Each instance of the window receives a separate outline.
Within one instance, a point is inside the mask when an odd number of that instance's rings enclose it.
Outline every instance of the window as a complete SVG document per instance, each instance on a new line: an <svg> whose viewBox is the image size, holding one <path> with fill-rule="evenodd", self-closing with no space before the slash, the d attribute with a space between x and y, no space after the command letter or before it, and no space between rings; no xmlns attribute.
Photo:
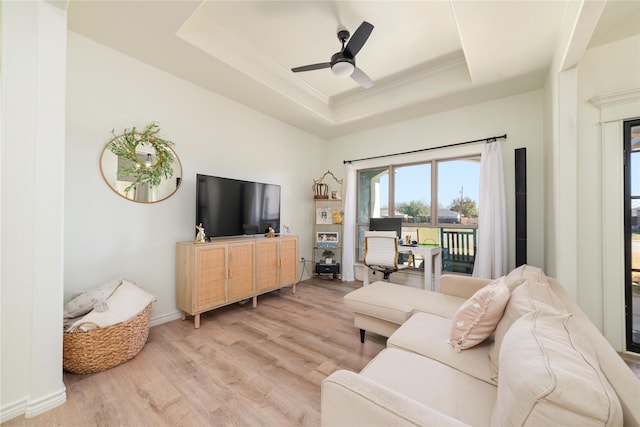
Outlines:
<svg viewBox="0 0 640 427"><path fill-rule="evenodd" d="M625 184L625 270L626 326L627 349L636 352L640 351L640 307L640 120L624 122Z"/></svg>
<svg viewBox="0 0 640 427"><path fill-rule="evenodd" d="M424 163L412 165L402 166L394 168L394 195L393 200L394 212L394 216L402 216L404 224L425 224L429 222L431 214L430 208L431 202L431 163Z"/></svg>
<svg viewBox="0 0 640 427"><path fill-rule="evenodd" d="M479 183L480 163L479 158L460 159L438 162L438 215L437 224L461 224L473 226L477 226L479 193Z"/></svg>
<svg viewBox="0 0 640 427"><path fill-rule="evenodd" d="M394 165L358 171L357 231L358 235L358 247L357 260L362 261L364 253L364 233L369 227L369 218L403 217L403 238L408 235L411 240L418 240L418 234L425 243L439 241L439 228L477 228L479 200L480 155L470 157L436 160L412 164ZM419 265L418 259L414 264Z"/></svg>

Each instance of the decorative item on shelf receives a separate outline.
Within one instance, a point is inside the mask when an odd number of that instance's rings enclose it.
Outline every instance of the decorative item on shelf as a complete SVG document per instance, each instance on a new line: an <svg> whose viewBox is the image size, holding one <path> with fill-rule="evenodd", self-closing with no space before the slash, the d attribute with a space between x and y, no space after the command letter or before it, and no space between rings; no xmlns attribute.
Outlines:
<svg viewBox="0 0 640 427"><path fill-rule="evenodd" d="M328 199L328 185L323 183L316 183L314 186L314 198L317 199Z"/></svg>
<svg viewBox="0 0 640 427"><path fill-rule="evenodd" d="M316 232L316 247L321 248L337 248L339 243L339 232Z"/></svg>
<svg viewBox="0 0 640 427"><path fill-rule="evenodd" d="M273 227L269 226L267 230L266 237L270 238L275 237L275 229L274 231Z"/></svg>
<svg viewBox="0 0 640 427"><path fill-rule="evenodd" d="M343 219L342 214L337 208L334 208L332 212L332 214L333 222L336 224L342 224Z"/></svg>
<svg viewBox="0 0 640 427"><path fill-rule="evenodd" d="M314 193L314 199L326 200L329 199L329 193L330 189L328 184L324 182L325 178L329 175L333 178L334 182L342 188L342 180L337 179L333 173L328 171L319 179L314 179L313 189ZM333 190L331 193L331 198L335 200L340 200L341 191Z"/></svg>
<svg viewBox="0 0 640 427"><path fill-rule="evenodd" d="M201 223L195 227L198 231L195 240L195 242L200 243L204 243L206 239L205 231L203 225L202 227L202 223Z"/></svg>
<svg viewBox="0 0 640 427"><path fill-rule="evenodd" d="M325 265L326 264L332 264L335 253L332 251L327 249L323 251L322 255L324 258Z"/></svg>
<svg viewBox="0 0 640 427"><path fill-rule="evenodd" d="M329 207L320 207L316 208L316 224L331 224L333 223L332 216L332 209Z"/></svg>

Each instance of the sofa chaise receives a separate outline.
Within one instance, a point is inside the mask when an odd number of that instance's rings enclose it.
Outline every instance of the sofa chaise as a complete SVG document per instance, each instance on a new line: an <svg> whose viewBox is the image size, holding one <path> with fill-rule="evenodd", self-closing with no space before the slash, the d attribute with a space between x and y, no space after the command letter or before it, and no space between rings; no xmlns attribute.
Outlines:
<svg viewBox="0 0 640 427"><path fill-rule="evenodd" d="M344 299L346 305L354 311L354 322L364 340L364 330L388 336L387 345L360 373L343 370L335 371L323 381L321 396L321 426L640 426L640 381L558 282L535 267L525 265L494 281L454 275L442 275L440 293L383 282L376 282L347 294Z"/></svg>

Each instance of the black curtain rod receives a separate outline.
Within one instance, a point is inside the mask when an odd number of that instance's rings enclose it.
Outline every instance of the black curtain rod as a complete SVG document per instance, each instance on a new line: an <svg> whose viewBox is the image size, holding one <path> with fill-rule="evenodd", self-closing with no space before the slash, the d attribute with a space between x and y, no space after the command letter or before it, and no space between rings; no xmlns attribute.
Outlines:
<svg viewBox="0 0 640 427"><path fill-rule="evenodd" d="M496 141L499 139L507 139L507 134L505 133L504 135L474 140L433 147L426 148L403 152L399 153L382 155L350 160L344 160L343 163L344 164L360 161L369 160L388 157L410 154L426 151L451 147L468 144L483 142L487 143Z"/></svg>

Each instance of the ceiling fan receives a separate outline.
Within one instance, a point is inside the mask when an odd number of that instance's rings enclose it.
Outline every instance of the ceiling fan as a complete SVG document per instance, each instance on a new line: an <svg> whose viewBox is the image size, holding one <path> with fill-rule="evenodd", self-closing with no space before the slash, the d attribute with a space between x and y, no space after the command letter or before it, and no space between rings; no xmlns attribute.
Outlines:
<svg viewBox="0 0 640 427"><path fill-rule="evenodd" d="M303 72L327 68L331 68L332 72L338 77L350 77L364 88L369 88L373 86L373 82L364 71L355 66L355 56L361 49L369 37L374 27L373 25L364 20L350 39L350 32L344 29L338 31L337 36L342 44L342 49L331 57L330 62L314 64L292 68L292 72Z"/></svg>

